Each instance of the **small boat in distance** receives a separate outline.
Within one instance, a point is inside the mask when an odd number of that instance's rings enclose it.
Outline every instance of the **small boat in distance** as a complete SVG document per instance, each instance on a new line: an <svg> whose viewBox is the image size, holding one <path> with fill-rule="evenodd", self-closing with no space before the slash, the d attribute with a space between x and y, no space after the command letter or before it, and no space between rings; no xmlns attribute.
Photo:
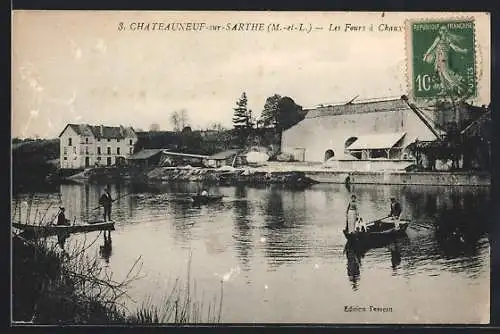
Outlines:
<svg viewBox="0 0 500 334"><path fill-rule="evenodd" d="M75 225L34 225L18 223L11 223L14 228L22 230L25 235L36 237L43 237L55 235L60 235L76 233L83 233L95 231L111 231L115 230L113 221L109 222L98 221Z"/></svg>
<svg viewBox="0 0 500 334"><path fill-rule="evenodd" d="M224 196L222 195L208 195L194 194L196 195L191 195L190 198L192 199L193 203L200 204L206 204L213 203L221 201Z"/></svg>
<svg viewBox="0 0 500 334"><path fill-rule="evenodd" d="M406 235L406 230L409 224L409 220L401 219L395 219L386 217L382 219L371 222L366 225L366 231L357 231L352 233L348 233L344 228L343 232L345 236L348 241L355 241L367 243L371 242L375 242L387 240L391 240L396 238L401 237Z"/></svg>

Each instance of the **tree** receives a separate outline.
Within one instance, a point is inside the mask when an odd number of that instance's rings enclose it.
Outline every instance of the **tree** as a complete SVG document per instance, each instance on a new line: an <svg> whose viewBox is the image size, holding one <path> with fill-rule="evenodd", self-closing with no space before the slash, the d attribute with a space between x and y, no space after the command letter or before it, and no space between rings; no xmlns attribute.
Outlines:
<svg viewBox="0 0 500 334"><path fill-rule="evenodd" d="M155 132L160 130L160 128L159 124L155 123L152 123L149 128L149 131Z"/></svg>
<svg viewBox="0 0 500 334"><path fill-rule="evenodd" d="M273 96L267 98L262 112L260 118L260 123L265 127L274 127L278 133L279 133L287 129L296 124L304 118L301 106L296 104L293 99L287 96L283 97L278 94L274 94Z"/></svg>
<svg viewBox="0 0 500 334"><path fill-rule="evenodd" d="M236 107L232 109L235 111L232 119L233 123L235 129L243 129L247 127L249 122L249 113L247 107L247 101L248 103L247 97L245 92L243 92L240 98L236 103Z"/></svg>
<svg viewBox="0 0 500 334"><path fill-rule="evenodd" d="M259 121L260 125L261 123L265 128L270 126L275 127L277 122L278 108L278 104L282 97L278 94L274 94L273 96L267 98L262 112Z"/></svg>
<svg viewBox="0 0 500 334"><path fill-rule="evenodd" d="M225 130L224 126L221 123L216 122L212 123L209 127L208 130L212 130L220 132Z"/></svg>
<svg viewBox="0 0 500 334"><path fill-rule="evenodd" d="M182 109L178 111L174 111L170 116L170 120L172 124L174 131L178 132L185 128L186 126L189 122L189 117L186 109Z"/></svg>
<svg viewBox="0 0 500 334"><path fill-rule="evenodd" d="M299 122L304 119L305 115L302 110L302 106L296 104L292 98L286 96L281 98L278 102L278 110L276 122L276 126L278 131L283 131L291 127Z"/></svg>
<svg viewBox="0 0 500 334"><path fill-rule="evenodd" d="M252 118L252 114L251 110L248 110L247 105L248 100L245 92L243 92L240 98L236 103L236 107L234 109L234 114L232 119L236 136L237 136L239 145L243 146L251 132L254 126Z"/></svg>
<svg viewBox="0 0 500 334"><path fill-rule="evenodd" d="M199 131L192 131L191 127L190 126L186 126L182 129L181 134L181 151L185 152L186 153L200 153L202 141L201 135L200 135Z"/></svg>

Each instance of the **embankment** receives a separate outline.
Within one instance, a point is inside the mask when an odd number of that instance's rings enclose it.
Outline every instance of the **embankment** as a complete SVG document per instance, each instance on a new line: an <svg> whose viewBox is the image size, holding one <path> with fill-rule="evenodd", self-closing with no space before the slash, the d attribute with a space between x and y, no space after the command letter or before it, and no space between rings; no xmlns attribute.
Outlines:
<svg viewBox="0 0 500 334"><path fill-rule="evenodd" d="M383 184L434 185L479 186L491 186L491 175L486 172L422 172L388 171L367 172L357 171L337 171L322 167L293 165L269 164L270 165L253 168L249 167L237 169L214 169L192 168L159 167L152 170L146 176L149 182L176 181L212 182L222 185L247 184L294 184L309 185L317 183Z"/></svg>
<svg viewBox="0 0 500 334"><path fill-rule="evenodd" d="M297 186L306 186L317 183L317 182L307 177L304 172L288 171L261 171L254 168L222 168L218 169L200 168L159 167L150 171L147 175L147 180L151 182L166 181L199 182L215 183L221 185L252 184L279 184Z"/></svg>
<svg viewBox="0 0 500 334"><path fill-rule="evenodd" d="M491 180L489 173L469 172L400 172L396 171L376 172L353 172L331 171L310 171L304 174L314 180L323 183L341 183L362 184L391 184L400 185L404 184L413 185L435 185L470 186L490 186Z"/></svg>

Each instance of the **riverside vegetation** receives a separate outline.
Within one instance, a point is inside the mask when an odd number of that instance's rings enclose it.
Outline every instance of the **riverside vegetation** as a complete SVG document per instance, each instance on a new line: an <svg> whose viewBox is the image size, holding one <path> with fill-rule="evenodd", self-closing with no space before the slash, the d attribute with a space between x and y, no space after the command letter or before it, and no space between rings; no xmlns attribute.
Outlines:
<svg viewBox="0 0 500 334"><path fill-rule="evenodd" d="M127 309L124 302L125 298L130 298L127 294L127 289L134 280L141 279L140 274L141 269L140 256L135 262L124 279L116 282L101 264L96 254L91 255L91 246L99 239L100 234L93 240L76 243L69 251L61 247L52 238L26 239L21 235L13 233L12 238L13 253L12 260L12 321L17 322L35 324L114 324L215 323L220 322L223 298L223 285L222 280L219 300L216 299L208 304L208 310L196 294L196 282L191 280L190 274L191 258L190 254L187 270L187 281L183 284L178 277L160 304L144 303L134 311ZM42 225L48 223L47 214L50 208L39 210L35 207L31 197L26 210L25 221ZM20 209L16 204L13 217L21 221ZM35 219L31 218L33 212Z"/></svg>

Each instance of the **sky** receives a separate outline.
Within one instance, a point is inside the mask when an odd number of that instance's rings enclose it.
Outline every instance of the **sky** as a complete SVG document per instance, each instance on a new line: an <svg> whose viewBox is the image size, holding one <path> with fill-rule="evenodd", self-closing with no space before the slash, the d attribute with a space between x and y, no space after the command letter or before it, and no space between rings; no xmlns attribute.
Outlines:
<svg viewBox="0 0 500 334"><path fill-rule="evenodd" d="M154 122L163 130L172 130L171 112L186 109L192 129L206 128L215 122L230 128L234 105L243 92L247 93L249 107L255 115L260 115L267 97L277 94L290 97L305 108L323 104L347 102L356 96L360 99L397 97L408 93L407 77L408 51L404 26L406 18L454 17L454 13L372 13L350 12L341 13L241 12L169 12L15 11L13 15L12 50L12 137L31 137L56 138L67 123L79 123L132 126L146 131ZM208 26L251 22L261 23L266 30L270 23L285 26L323 27L323 30L270 32L266 31L159 31L131 30L138 22L153 23L201 22ZM466 14L476 18L476 54L479 72L479 95L474 103L487 105L490 101L490 24L488 14ZM374 31L345 31L346 24L368 27L373 24ZM402 28L401 31L377 31L381 24ZM126 29L119 32L120 21ZM337 25L341 31L329 30Z"/></svg>

